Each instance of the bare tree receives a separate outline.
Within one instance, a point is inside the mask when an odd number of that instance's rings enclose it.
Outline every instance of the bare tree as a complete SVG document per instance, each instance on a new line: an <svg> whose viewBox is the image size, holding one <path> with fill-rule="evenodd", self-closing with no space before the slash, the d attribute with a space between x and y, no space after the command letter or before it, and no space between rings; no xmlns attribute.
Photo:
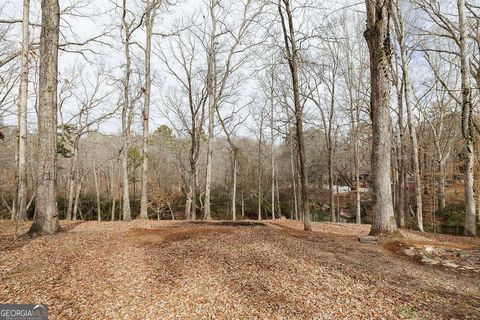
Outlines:
<svg viewBox="0 0 480 320"><path fill-rule="evenodd" d="M228 144L229 144L232 162L232 200L231 204L232 216L232 220L235 221L236 219L237 178L238 160L238 156L239 148L235 140L236 131L240 125L244 124L248 116L244 117L240 117L239 115L246 106L244 106L235 111L234 107L229 114L225 117L221 116L219 109L217 109L217 114L219 121L226 136Z"/></svg>
<svg viewBox="0 0 480 320"><path fill-rule="evenodd" d="M35 234L51 234L57 232L59 227L58 218L56 171L57 149L57 86L58 64L59 22L60 12L58 0L42 0L41 4L42 14L42 25L40 39L39 96L38 123L38 145L39 149L38 158L38 165L39 177L33 223L30 229L30 233Z"/></svg>
<svg viewBox="0 0 480 320"><path fill-rule="evenodd" d="M476 211L474 191L474 171L475 159L473 135L473 116L472 93L470 82L470 63L468 55L467 40L467 30L465 14L466 7L465 0L457 0L459 20L458 26L459 32L459 42L461 77L462 101L462 134L465 141L465 148L464 152L465 156L465 225L464 235L468 236L476 236Z"/></svg>
<svg viewBox="0 0 480 320"><path fill-rule="evenodd" d="M461 104L451 97L456 95L452 94L443 88L442 82L446 81L451 82L456 82L458 78L456 67L453 63L446 63L436 54L436 60L434 56L429 54L426 59L434 74L431 81L426 82L425 92L418 96L415 95L416 103L430 129L433 136L433 143L435 151L435 159L438 165L438 201L440 209L444 209L446 205L446 170L447 162L450 157L453 146L461 131L458 125L460 121L458 114L458 107ZM455 88L455 84L448 85Z"/></svg>
<svg viewBox="0 0 480 320"><path fill-rule="evenodd" d="M409 67L407 59L407 49L405 39L404 23L401 10L401 2L398 0L392 6L392 16L394 23L396 35L400 50L400 55L402 75L401 79L404 97L407 113L407 120L409 131L410 140L412 145L413 153L413 164L415 184L416 212L417 228L423 232L423 217L422 194L422 184L420 172L419 153L419 149L415 122L414 124L413 116L411 90L410 91L411 85L409 74Z"/></svg>
<svg viewBox="0 0 480 320"><path fill-rule="evenodd" d="M112 91L104 89L104 85L107 81L103 68L101 67L92 75L88 72L84 71L82 65L77 72L73 72L70 79L65 78L63 82L67 84L61 87L60 93L59 112L61 119L61 137L62 141L69 150L70 168L68 182L68 199L66 217L67 220L71 220L74 203L75 192L79 177L78 172L80 143L83 137L89 133L99 130L101 124L115 113L118 109L109 110L104 106L108 105L108 100L111 96ZM74 104L80 108L70 109L71 114L64 121L64 106L70 98L74 98ZM79 81L78 93L75 87ZM94 77L95 81L89 80Z"/></svg>
<svg viewBox="0 0 480 320"><path fill-rule="evenodd" d="M18 153L17 176L17 220L27 220L27 170L26 166L27 148L27 113L28 95L29 53L29 44L30 42L29 27L30 0L23 0L23 7L22 34L22 47L21 70L18 107Z"/></svg>
<svg viewBox="0 0 480 320"><path fill-rule="evenodd" d="M300 189L301 199L301 211L304 218L304 231L312 231L309 206L308 185L308 179L305 155L305 141L303 129L303 110L300 99L299 77L298 66L298 53L291 4L289 0L278 0L278 7L284 39L285 50L285 54L288 64L290 72L293 90L294 99L295 119L297 150L299 161ZM287 19L283 16L285 11Z"/></svg>
<svg viewBox="0 0 480 320"><path fill-rule="evenodd" d="M239 4L241 13L241 17L238 24L230 29L226 20L229 14L220 19L218 10L223 10L224 13L229 11L229 7L224 5L220 0L210 0L208 6L211 25L207 38L209 44L203 44L207 50L207 85L208 107L208 122L207 163L205 189L204 220L211 219L210 200L211 195L212 165L213 140L215 120L215 112L220 106L229 96L228 92L231 88L231 77L248 58L247 51L257 44L247 40L253 31L252 28L258 18L263 12L264 3L248 0Z"/></svg>
<svg viewBox="0 0 480 320"><path fill-rule="evenodd" d="M477 80L479 75L475 73L475 63L478 63L478 58L469 58L469 48L468 44L469 36L467 33L468 23L466 15L467 5L464 0L457 0L458 24L451 20L452 12L443 12L440 3L424 0L416 0L415 4L427 14L431 22L428 28L420 28L424 34L440 39L445 40L450 44L454 44L459 50L445 50L445 48L432 48L428 47L422 48L428 58L430 52L437 52L444 56L453 56L460 60L461 88L461 99L458 98L455 93L439 75L434 68L431 69L442 86L461 107L462 111L461 124L461 129L462 135L465 141L465 147L463 152L465 163L465 204L466 208L465 225L464 235L472 236L476 235L476 214L474 188L474 174L475 158L474 153L473 130L474 123L473 118L472 93L470 82L470 77L473 75ZM478 14L475 14L474 6L469 5L468 9L474 18L478 20Z"/></svg>
<svg viewBox="0 0 480 320"><path fill-rule="evenodd" d="M373 188L373 206L374 218L370 234L391 234L397 230L393 211L390 174L391 166L391 132L390 128L391 122L389 110L390 88L390 81L389 77L391 68L391 50L389 23L391 12L391 0L366 0L367 23L364 35L368 45L370 54L370 81L371 87L370 102L372 126L372 150L371 165Z"/></svg>
<svg viewBox="0 0 480 320"><path fill-rule="evenodd" d="M361 224L361 195L360 172L361 158L360 147L361 110L364 105L364 92L366 88L365 79L368 64L366 48L360 37L350 40L347 36L346 40L342 41L342 46L345 51L345 56L342 63L343 75L348 95L347 97L351 127L351 133L353 140L353 153L355 188L355 194L356 198L355 203L356 219L356 223ZM354 28L361 25L358 22L352 27ZM345 34L349 31L346 27ZM362 29L358 28L357 32ZM345 19L343 25L345 25Z"/></svg>
<svg viewBox="0 0 480 320"><path fill-rule="evenodd" d="M149 158L148 149L149 123L150 117L151 84L152 83L151 74L151 60L152 44L153 28L158 7L162 4L162 0L151 0L147 2L145 18L145 24L146 30L145 34L146 38L145 55L145 69L144 102L144 106L142 114L143 118L142 155L143 160L142 167L142 184L140 213L139 218L148 219L148 156Z"/></svg>
<svg viewBox="0 0 480 320"><path fill-rule="evenodd" d="M122 82L123 86L122 120L122 131L123 145L121 151L122 177L122 192L123 196L122 215L124 221L131 221L131 213L129 192L128 159L129 142L131 133L131 127L133 119L133 104L141 97L141 93L139 93L135 96L132 97L131 92L132 60L131 53L132 37L135 31L143 24L143 20L146 12L144 12L140 18L136 17L127 7L127 0L122 0L122 34L124 47L125 67L124 77Z"/></svg>
<svg viewBox="0 0 480 320"><path fill-rule="evenodd" d="M198 195L198 165L203 129L206 115L205 112L207 97L205 81L205 73L202 66L198 67L195 63L200 53L198 41L190 34L181 34L170 41L170 48L169 46L170 57L168 57L162 52L161 57L166 66L168 71L179 84L179 89L173 90L171 94L167 95L166 108L172 113L167 115L167 117L173 125L172 119L178 120L182 128L178 131L186 132L190 138L189 159L189 178L185 212L186 219L196 219ZM177 94L180 90L181 95Z"/></svg>

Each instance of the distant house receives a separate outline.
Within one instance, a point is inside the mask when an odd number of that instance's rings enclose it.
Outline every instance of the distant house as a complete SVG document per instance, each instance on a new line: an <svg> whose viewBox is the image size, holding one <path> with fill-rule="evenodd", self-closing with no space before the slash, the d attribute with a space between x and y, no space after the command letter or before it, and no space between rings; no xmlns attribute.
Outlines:
<svg viewBox="0 0 480 320"><path fill-rule="evenodd" d="M348 186L338 185L333 185L333 193L336 194L337 192L340 193L347 193L353 190ZM322 188L326 190L329 190L329 185L323 185Z"/></svg>

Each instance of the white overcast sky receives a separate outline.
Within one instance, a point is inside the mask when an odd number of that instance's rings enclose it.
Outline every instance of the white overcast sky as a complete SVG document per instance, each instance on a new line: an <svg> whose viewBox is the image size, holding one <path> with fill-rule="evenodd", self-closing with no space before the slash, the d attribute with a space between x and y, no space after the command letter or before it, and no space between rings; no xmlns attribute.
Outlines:
<svg viewBox="0 0 480 320"><path fill-rule="evenodd" d="M87 18L69 15L62 18L62 34L70 41L83 41L97 34L103 30L111 29L120 23L121 14L120 10L115 11L113 1L105 0L78 1L74 0L60 0L61 10L73 4L83 3L87 4L76 11L76 13L91 17ZM174 23L182 17L188 17L204 5L203 1L197 0L186 0L168 11L159 15L156 21L156 31L167 32L171 30ZM154 88L153 92L151 128L153 130L161 124L168 124L167 120L160 113L161 105L160 97L162 90L167 90L172 86L168 85L172 79L162 72L163 68L159 59L154 58L152 67L163 86ZM114 43L110 38L104 40L113 43L114 47L95 45L91 47L96 51L102 54L98 56L88 55L94 66L100 62L111 68L117 66L115 71L120 78L121 71L118 67L124 64L121 42ZM341 11L360 12L364 10L364 1L348 0L337 1L333 0L311 1L307 2L317 2L323 8L319 14L319 21L327 16L335 15ZM83 62L88 68L89 64L78 54L66 53L62 52L60 56L59 73L59 83L69 77L71 69ZM1 19L20 19L22 15L22 0L0 0ZM31 0L31 22L40 23L40 0ZM117 118L102 126L102 131L114 133L119 131L120 122ZM9 38L14 46L20 48L21 38L21 25L19 24ZM31 128L35 126L35 114L30 105L30 120L29 124ZM31 37L38 39L39 28L31 28ZM15 121L14 117L9 117L5 122L12 125ZM136 36L139 40L143 40L142 31L139 31ZM294 1L293 4L303 4L308 1ZM244 92L255 91L256 89L247 87ZM296 26L302 25L305 21L301 21L301 16ZM110 102L113 107L117 99L113 98ZM118 27L113 33L119 35ZM33 106L33 97L31 103Z"/></svg>

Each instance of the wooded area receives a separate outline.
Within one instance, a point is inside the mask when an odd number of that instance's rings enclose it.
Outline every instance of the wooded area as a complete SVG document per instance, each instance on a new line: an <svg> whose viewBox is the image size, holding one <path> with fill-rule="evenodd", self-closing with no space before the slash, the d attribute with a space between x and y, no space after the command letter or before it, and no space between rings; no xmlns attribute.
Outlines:
<svg viewBox="0 0 480 320"><path fill-rule="evenodd" d="M247 241L236 229L245 227L257 245L271 236L281 243L284 236L318 242L321 234L327 236L342 226L346 229L334 242L361 240L362 244L343 245L343 251L363 250L365 241L381 247L367 250L386 257L373 259L380 264L399 256L427 265L465 271L465 278L454 280L456 286L473 277L468 290L479 289L480 255L477 236L480 229L480 117L477 109L480 99L480 4L474 0L367 0L363 1L295 0L118 0L112 1L0 0L0 215L1 247L13 255L27 242L34 246L36 237L56 234L67 242L91 232L101 248L108 245L100 234L117 239L143 238L158 229L169 235L176 228L185 228L186 237L203 241L211 234L225 234L225 241ZM413 317L442 318L480 314L480 305L465 295L466 313L443 313L417 305L403 306L416 310ZM261 312L263 305L254 312L236 312L254 317L314 318L320 314L316 308L292 314L278 310L268 315ZM130 245L148 246L166 242L164 233L157 239L134 240ZM379 314L357 313L357 317L381 318L383 304L377 305ZM404 317L387 307L386 318ZM198 315L228 315L224 311L209 311ZM438 276L450 277L449 271L439 271ZM342 310L326 318L341 318ZM313 244L308 254L322 247ZM309 277L306 269L294 272ZM2 270L11 263L5 257ZM396 280L385 274L391 286Z"/></svg>
<svg viewBox="0 0 480 320"><path fill-rule="evenodd" d="M1 115L3 119L1 207L3 217L23 220L35 217L32 232L53 233L58 229L57 219L129 220L133 218L178 219L274 219L282 216L305 221L305 230L310 230L310 219L372 223L372 234L394 233L397 227L476 236L478 224L475 142L479 132L474 108L479 96L479 9L475 3L420 0L366 2L366 6L348 3L327 9L324 2L254 1L224 4L215 0L196 3L153 0L144 2L92 3L86 0L73 4L43 1L41 10L30 11L30 1L2 6L2 94Z"/></svg>

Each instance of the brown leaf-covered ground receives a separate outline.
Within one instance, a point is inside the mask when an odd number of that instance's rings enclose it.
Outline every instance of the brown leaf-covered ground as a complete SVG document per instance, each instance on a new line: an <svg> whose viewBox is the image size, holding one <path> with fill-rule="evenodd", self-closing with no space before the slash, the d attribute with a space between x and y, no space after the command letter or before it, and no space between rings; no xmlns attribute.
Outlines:
<svg viewBox="0 0 480 320"><path fill-rule="evenodd" d="M425 244L460 249L475 263L479 253L480 239L430 235L403 231L403 238L381 239L379 243L362 244L356 238L369 232L369 225L316 223L312 233L303 233L301 223L283 220L273 222L257 223L155 221L62 223L63 231L56 235L30 239L23 237L13 241L14 222L0 221L0 303L47 303L51 319L480 319L480 274L478 269L462 270L424 264L417 258L403 254L403 248ZM20 232L29 229L26 222L20 228Z"/></svg>

